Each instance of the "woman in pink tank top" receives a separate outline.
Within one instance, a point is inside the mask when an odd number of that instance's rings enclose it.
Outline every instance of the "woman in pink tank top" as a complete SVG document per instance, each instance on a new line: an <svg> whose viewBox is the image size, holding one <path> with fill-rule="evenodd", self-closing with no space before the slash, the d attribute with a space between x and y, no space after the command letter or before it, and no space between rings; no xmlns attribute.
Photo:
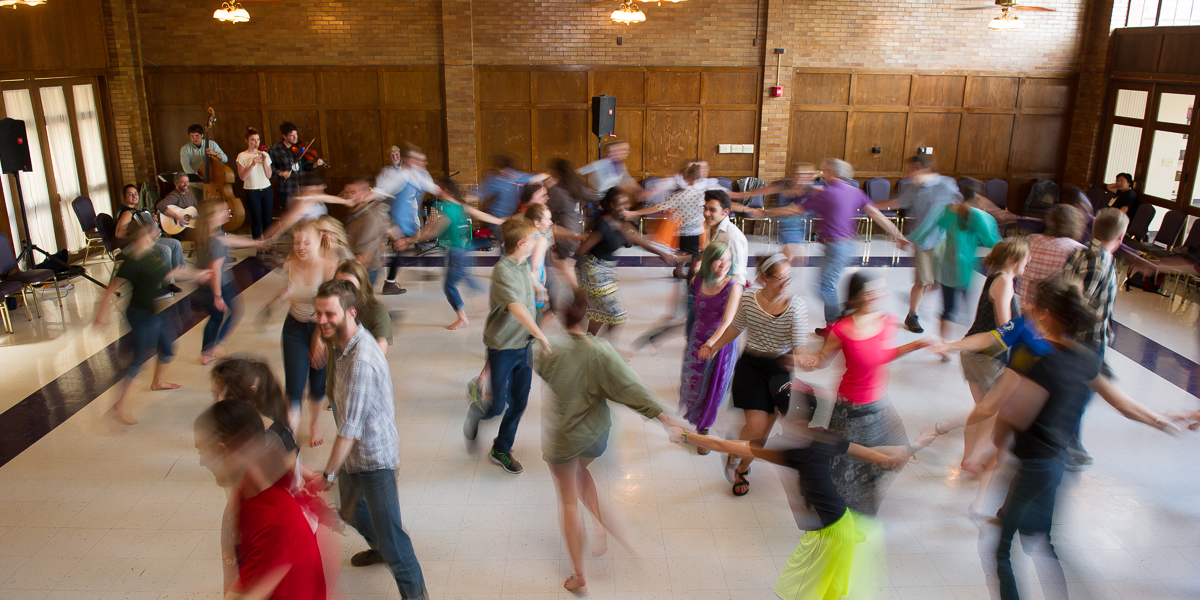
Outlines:
<svg viewBox="0 0 1200 600"><path fill-rule="evenodd" d="M898 413L887 398L889 363L899 357L932 344L931 337L897 347L893 345L897 322L882 309L881 302L886 296L886 284L878 276L859 270L849 280L846 306L842 316L833 326L820 353L803 366L807 369L824 368L840 353L844 354L846 370L838 390L838 401L831 418L830 430L840 433L850 442L862 445L908 445L909 441ZM833 474L838 490L852 510L871 516L877 514L885 492L894 474L862 461L844 456L834 458Z"/></svg>

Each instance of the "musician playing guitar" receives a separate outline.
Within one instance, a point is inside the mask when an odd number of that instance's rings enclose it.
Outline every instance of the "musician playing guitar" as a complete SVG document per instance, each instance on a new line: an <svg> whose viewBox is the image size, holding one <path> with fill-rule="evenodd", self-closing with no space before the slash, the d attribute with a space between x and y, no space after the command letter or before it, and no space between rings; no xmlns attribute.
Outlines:
<svg viewBox="0 0 1200 600"><path fill-rule="evenodd" d="M157 203L155 207L161 216L163 231L177 235L184 228L193 226L192 220L198 215L198 201L189 188L189 176L185 173L177 173L174 179L175 189Z"/></svg>
<svg viewBox="0 0 1200 600"><path fill-rule="evenodd" d="M325 165L324 161L305 151L296 152L299 143L299 137L297 129L293 123L284 121L280 126L282 140L270 148L271 167L277 178L277 193L279 197L279 202L286 211L289 207L288 198L296 192L300 186L303 173Z"/></svg>

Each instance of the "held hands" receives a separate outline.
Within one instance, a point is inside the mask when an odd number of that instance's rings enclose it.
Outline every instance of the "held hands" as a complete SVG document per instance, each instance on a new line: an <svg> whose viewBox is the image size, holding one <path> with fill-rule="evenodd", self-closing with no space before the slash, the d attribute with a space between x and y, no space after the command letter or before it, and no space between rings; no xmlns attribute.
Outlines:
<svg viewBox="0 0 1200 600"><path fill-rule="evenodd" d="M697 353L698 359L702 361L706 361L710 360L714 352L712 342L707 342L700 347Z"/></svg>
<svg viewBox="0 0 1200 600"><path fill-rule="evenodd" d="M324 341L319 338L310 345L310 362L313 368L318 370L325 367L327 355L326 354L326 347Z"/></svg>
<svg viewBox="0 0 1200 600"><path fill-rule="evenodd" d="M815 369L820 361L820 354L803 354L794 357L795 365L796 368L806 371L811 371Z"/></svg>
<svg viewBox="0 0 1200 600"><path fill-rule="evenodd" d="M318 474L318 475L307 481L304 486L306 490L314 494L317 494L325 492L332 488L332 482L327 481L322 475Z"/></svg>
<svg viewBox="0 0 1200 600"><path fill-rule="evenodd" d="M673 443L682 443L685 430L677 425L673 424L665 426L670 442Z"/></svg>
<svg viewBox="0 0 1200 600"><path fill-rule="evenodd" d="M883 455L884 459L873 461L879 467L890 470L894 470L902 468L909 460L913 455L908 449L902 446L884 446L872 448L877 453Z"/></svg>
<svg viewBox="0 0 1200 600"><path fill-rule="evenodd" d="M1186 426L1187 429L1194 431L1200 428L1200 411L1194 410L1172 410L1164 414L1167 418L1171 419L1181 426Z"/></svg>

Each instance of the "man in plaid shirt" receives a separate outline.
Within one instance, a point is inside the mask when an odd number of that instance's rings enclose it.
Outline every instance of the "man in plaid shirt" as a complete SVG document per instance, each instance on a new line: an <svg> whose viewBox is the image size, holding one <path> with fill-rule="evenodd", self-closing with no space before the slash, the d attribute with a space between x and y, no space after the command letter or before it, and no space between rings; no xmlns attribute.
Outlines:
<svg viewBox="0 0 1200 600"><path fill-rule="evenodd" d="M311 171L325 164L321 159L313 160L311 154L302 157L292 151L292 147L299 142L298 130L292 122L286 121L280 125L281 141L270 148L271 165L277 177L277 186L276 195L283 209L287 209L289 196L296 192L301 183L301 171Z"/></svg>
<svg viewBox="0 0 1200 600"><path fill-rule="evenodd" d="M1091 345L1099 354L1102 360L1113 333L1112 316L1118 284L1114 254L1120 247L1129 223L1128 217L1120 211L1112 208L1105 208L1098 212L1095 220L1093 238L1087 246L1073 251L1067 260L1065 271L1068 277L1072 277L1080 283L1083 297L1099 318L1096 327L1078 336L1078 341ZM1067 447L1067 468L1074 470L1092 464L1093 460L1082 446L1078 430Z"/></svg>
<svg viewBox="0 0 1200 600"><path fill-rule="evenodd" d="M1017 295L1022 307L1028 308L1034 306L1036 291L1039 282L1055 274L1062 273L1068 259L1075 252L1087 248L1077 240L1081 237L1083 226L1082 213L1073 207L1063 204L1058 204L1051 208L1045 217L1046 229L1044 234L1034 234L1029 236L1030 258L1024 273L1018 280Z"/></svg>

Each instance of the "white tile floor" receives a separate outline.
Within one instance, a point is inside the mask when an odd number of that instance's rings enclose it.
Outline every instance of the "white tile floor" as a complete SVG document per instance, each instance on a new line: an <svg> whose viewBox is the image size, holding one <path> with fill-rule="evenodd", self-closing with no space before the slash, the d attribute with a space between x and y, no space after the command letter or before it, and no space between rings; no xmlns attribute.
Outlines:
<svg viewBox="0 0 1200 600"><path fill-rule="evenodd" d="M176 392L150 392L145 381L133 407L142 424L116 430L99 417L115 398L110 390L0 470L0 599L207 599L219 597L221 582L217 530L224 495L196 459L190 423L210 400L207 370L198 364L199 327L181 338L171 379L185 386ZM505 474L483 457L468 455L461 437L464 385L482 364L481 325L486 296L468 300L473 323L467 331L447 332L440 327L451 320L434 268L406 271L408 294L385 301L406 313L390 351L401 440L400 494L402 510L434 599L539 599L568 598L559 586L570 570L558 531L553 485L539 452L542 385L536 382L514 452L527 468L519 477ZM612 542L608 555L589 561L589 588L593 597L638 600L770 599L774 579L799 538L783 485L771 466L756 464L749 497L734 498L720 473L719 455L699 456L667 443L660 428L616 407L610 447L592 469L629 549ZM1124 419L1100 403L1087 412L1084 439L1097 461L1092 470L1067 476L1061 489L1054 535L1072 598L1200 598L1200 465L1200 436L1173 439ZM887 540L863 547L861 565L881 559L873 581L869 567L855 577L854 598L986 598L989 593L979 550L992 547L992 528L978 526L965 512L976 484L955 472L962 442L946 435L897 478L880 517ZM87 329L98 290L78 281L63 311L44 301L45 318L30 325L15 313L17 334L0 338L0 411L7 408L115 339L125 325ZM912 436L921 427L970 403L957 364L943 365L930 356L911 356L893 366L890 392ZM1118 298L1119 320L1193 360L1198 357L1195 302L1168 304L1138 290ZM260 355L280 367L279 314L264 326L256 321L257 309L283 282L271 274L245 292L246 317L231 339L229 351ZM624 300L638 310L623 335L626 344L659 318L669 286L664 269L637 268L621 270ZM1197 399L1115 352L1108 354L1123 387L1154 408L1196 407ZM646 349L633 364L667 406L675 403L683 341L677 337L659 350ZM347 562L335 589L345 598L395 598L396 589L385 567L354 569ZM892 310L903 313L912 270L882 269L893 291ZM799 269L795 289L808 301L811 319L819 320L819 304L811 289L816 269ZM1018 551L1016 563L1027 598L1043 595L1029 560ZM302 451L308 465L323 465L330 445ZM356 533L342 538L344 559L365 546ZM831 385L837 378L837 367L809 378L816 384ZM737 426L737 411L722 412L718 431ZM931 323L941 301L928 300L921 314ZM993 509L1004 489L999 483L989 497ZM334 432L325 416L327 440ZM489 439L493 422L480 435Z"/></svg>

